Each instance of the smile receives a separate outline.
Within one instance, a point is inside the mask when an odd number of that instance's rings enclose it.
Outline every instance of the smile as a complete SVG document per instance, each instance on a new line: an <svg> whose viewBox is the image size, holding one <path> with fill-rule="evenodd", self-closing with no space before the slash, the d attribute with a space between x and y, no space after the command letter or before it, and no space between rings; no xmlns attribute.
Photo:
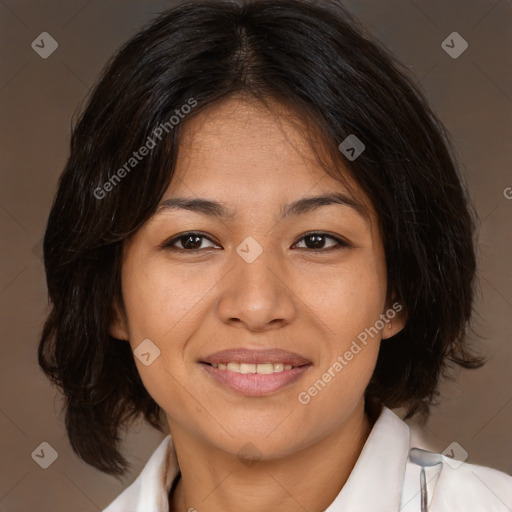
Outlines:
<svg viewBox="0 0 512 512"><path fill-rule="evenodd" d="M271 362L255 364L256 363L245 363L229 362L227 363L213 363L212 366L221 370L227 370L235 373L248 374L261 374L266 375L285 371L286 370L290 370L294 367L290 364L285 364L280 362L272 363Z"/></svg>
<svg viewBox="0 0 512 512"><path fill-rule="evenodd" d="M212 380L224 390L249 397L265 396L277 393L290 387L298 381L301 377L312 365L306 364L299 366L294 366L289 364L277 363L262 363L256 364L231 362L227 363L219 363L211 364L202 362L200 365Z"/></svg>

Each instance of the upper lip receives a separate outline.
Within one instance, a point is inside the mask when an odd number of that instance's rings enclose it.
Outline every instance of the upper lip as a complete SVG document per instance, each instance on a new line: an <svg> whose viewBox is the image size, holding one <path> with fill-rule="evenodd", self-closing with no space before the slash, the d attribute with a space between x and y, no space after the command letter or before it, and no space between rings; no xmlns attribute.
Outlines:
<svg viewBox="0 0 512 512"><path fill-rule="evenodd" d="M216 352L202 359L201 362L213 364L232 362L257 364L268 363L277 363L289 364L293 366L301 366L312 362L296 353L280 349L266 349L260 350L239 348L237 349L229 349Z"/></svg>

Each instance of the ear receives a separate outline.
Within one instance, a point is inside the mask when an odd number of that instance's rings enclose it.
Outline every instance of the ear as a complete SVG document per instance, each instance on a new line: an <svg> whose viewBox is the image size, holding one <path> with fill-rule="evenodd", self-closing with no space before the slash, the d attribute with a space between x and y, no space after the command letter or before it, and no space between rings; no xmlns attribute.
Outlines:
<svg viewBox="0 0 512 512"><path fill-rule="evenodd" d="M390 303L391 305L387 307L383 313L383 318L385 318L385 324L381 332L382 333L381 338L386 339L390 338L402 330L406 323L407 317L403 305L397 300L393 299Z"/></svg>
<svg viewBox="0 0 512 512"><path fill-rule="evenodd" d="M129 339L127 324L124 312L117 302L115 299L112 306L111 319L109 326L109 334L115 339L128 341Z"/></svg>

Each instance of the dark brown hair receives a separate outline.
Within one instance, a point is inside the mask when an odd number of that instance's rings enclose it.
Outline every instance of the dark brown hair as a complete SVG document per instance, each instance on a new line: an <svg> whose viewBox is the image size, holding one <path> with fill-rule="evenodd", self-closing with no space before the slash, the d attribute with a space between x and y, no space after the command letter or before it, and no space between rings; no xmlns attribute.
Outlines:
<svg viewBox="0 0 512 512"><path fill-rule="evenodd" d="M173 175L181 125L213 103L238 93L280 101L317 128L332 158L342 162L368 196L378 214L386 256L389 294L402 304L408 319L402 332L382 342L377 365L366 394L391 407L405 407L410 415L427 411L435 398L438 382L453 363L469 368L483 364L468 348L467 332L472 310L475 269L473 213L445 129L431 111L423 95L403 68L380 44L370 39L354 19L335 2L311 2L295 0L201 1L183 3L165 13L124 45L109 63L73 130L69 157L49 217L44 243L44 258L51 309L43 329L39 350L39 364L64 393L66 426L72 448L88 463L110 474L122 474L128 465L119 450L121 429L140 413L157 429L161 424L160 409L141 383L129 344L112 339L108 332L114 300L121 304L120 277L123 244L154 212ZM121 181L112 178L166 121L166 135ZM351 133L366 145L359 158L349 162L337 147ZM171 128L168 120L193 99L196 105L184 120Z"/></svg>

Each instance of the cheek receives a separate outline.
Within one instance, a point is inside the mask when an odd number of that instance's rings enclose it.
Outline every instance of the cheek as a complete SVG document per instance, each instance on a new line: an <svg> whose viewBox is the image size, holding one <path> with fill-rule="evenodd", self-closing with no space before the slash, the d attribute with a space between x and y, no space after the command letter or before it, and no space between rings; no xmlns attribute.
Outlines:
<svg viewBox="0 0 512 512"><path fill-rule="evenodd" d="M326 268L322 269L318 267L310 266L304 269L297 284L300 296L317 319L322 322L332 335L344 340L355 336L365 329L374 325L384 308L386 291L386 279L385 270L373 256L361 252L355 253L343 266Z"/></svg>
<svg viewBox="0 0 512 512"><path fill-rule="evenodd" d="M194 311L212 286L207 279L198 278L195 271L195 277L188 276L180 272L164 261L150 264L142 258L126 261L123 270L123 293L128 319L128 330L134 341L140 338L154 338L158 340L168 340L172 333L182 331L187 322L194 316Z"/></svg>
<svg viewBox="0 0 512 512"><path fill-rule="evenodd" d="M123 295L128 321L128 330L131 347L134 352L144 339L149 339L159 350L158 356L147 366L135 357L136 365L144 386L153 399L166 411L173 410L178 416L184 411L190 411L194 406L191 402L189 394L184 390L183 383L189 379L184 363L184 350L188 339L198 323L197 314L201 311L198 306L213 286L208 279L199 278L196 271L194 277L178 272L164 262L149 265L141 256L125 261L122 278L123 286Z"/></svg>
<svg viewBox="0 0 512 512"><path fill-rule="evenodd" d="M372 375L378 352L378 344L365 347L349 361L343 359L345 363L340 362L336 358L320 370L318 374L307 383L307 387L301 390L297 397L298 407L302 409L304 418L321 418L321 426L318 430L319 433L329 432L341 425L352 413L356 407L360 406L365 390ZM343 358L343 354L338 354Z"/></svg>
<svg viewBox="0 0 512 512"><path fill-rule="evenodd" d="M316 282L319 286L303 288L302 297L307 297L308 308L314 312L314 316L323 330L323 346L319 365L312 377L306 381L298 399L300 403L333 422L337 422L359 402L372 375L378 355L381 336L380 330L375 327L385 306L386 284L385 268L371 255L367 256L361 251L352 258L341 268L331 270L328 275L316 274ZM339 414L333 412L333 407L338 408Z"/></svg>
<svg viewBox="0 0 512 512"><path fill-rule="evenodd" d="M169 414L178 421L184 424L190 423L190 418L196 418L196 420L205 414L204 410L200 405L201 401L195 400L193 391L188 391L187 380L187 376L180 373L182 369L179 365L172 366L165 358L165 354L162 352L161 356L157 359L149 366L144 366L137 361L137 367L145 389L166 414Z"/></svg>

